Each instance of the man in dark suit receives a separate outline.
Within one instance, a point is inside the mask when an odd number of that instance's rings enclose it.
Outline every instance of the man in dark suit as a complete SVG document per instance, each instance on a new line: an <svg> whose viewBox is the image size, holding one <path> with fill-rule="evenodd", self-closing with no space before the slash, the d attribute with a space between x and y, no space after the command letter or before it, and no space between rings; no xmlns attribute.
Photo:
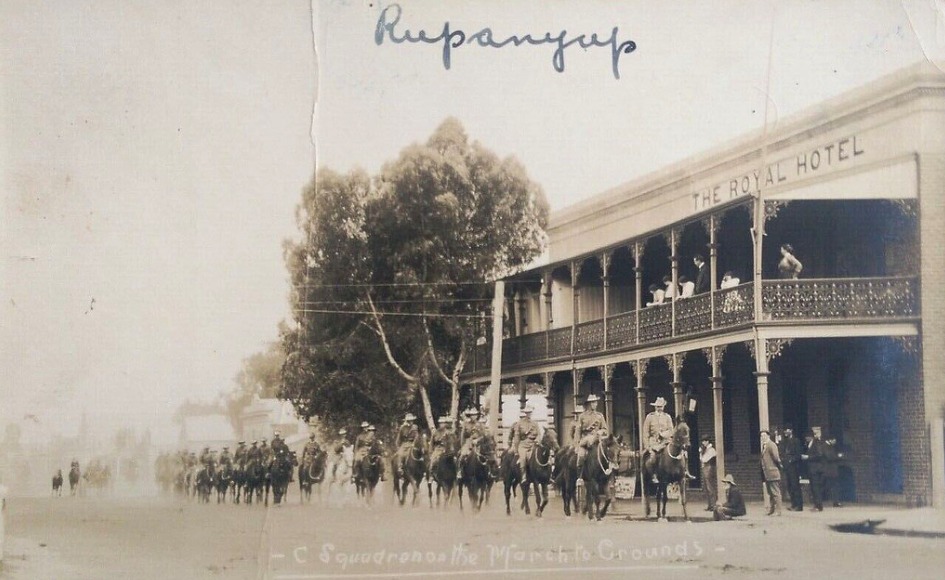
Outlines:
<svg viewBox="0 0 945 580"><path fill-rule="evenodd" d="M697 254L693 257L693 261L698 270L695 285L694 293L697 294L709 292L710 290L711 283L709 279L709 267L705 262L703 256Z"/></svg>
<svg viewBox="0 0 945 580"><path fill-rule="evenodd" d="M783 476L790 499L791 505L787 509L791 511L803 511L803 497L800 485L799 465L801 454L801 443L794 435L791 426L784 429L784 435L779 445L779 450L783 467Z"/></svg>
<svg viewBox="0 0 945 580"><path fill-rule="evenodd" d="M813 427L810 433L807 445L806 453L801 455L801 459L807 461L811 492L811 499L814 505L813 511L823 511L823 503L824 484L826 465L825 466L826 456L825 444L821 438L821 432L820 427Z"/></svg>

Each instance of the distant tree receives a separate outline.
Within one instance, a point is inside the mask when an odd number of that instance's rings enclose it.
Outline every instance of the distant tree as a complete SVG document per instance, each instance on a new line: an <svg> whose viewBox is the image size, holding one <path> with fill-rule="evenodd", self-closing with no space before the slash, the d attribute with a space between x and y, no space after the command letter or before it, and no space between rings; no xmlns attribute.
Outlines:
<svg viewBox="0 0 945 580"><path fill-rule="evenodd" d="M493 290L489 282L530 262L542 249L548 210L541 188L529 180L523 166L512 158L502 159L468 138L459 121L447 118L425 143L408 146L372 180L361 170L344 176L322 169L305 192L297 216L303 240L286 244L286 260L296 291L292 297L298 328L283 335L288 356L285 369L290 398L313 410L332 401L337 394L356 391L373 400L379 396L388 417L419 395L423 415L432 427L434 406L445 396L450 416L458 416L459 380L475 342L472 322L488 311Z"/></svg>
<svg viewBox="0 0 945 580"><path fill-rule="evenodd" d="M285 354L282 341L275 341L268 344L265 350L251 355L243 359L240 370L234 378L235 387L222 397L222 405L225 409L228 419L237 432L241 431L240 415L247 406L252 403L253 397L257 395L261 398L274 398L279 396L283 379L281 370L285 360Z"/></svg>

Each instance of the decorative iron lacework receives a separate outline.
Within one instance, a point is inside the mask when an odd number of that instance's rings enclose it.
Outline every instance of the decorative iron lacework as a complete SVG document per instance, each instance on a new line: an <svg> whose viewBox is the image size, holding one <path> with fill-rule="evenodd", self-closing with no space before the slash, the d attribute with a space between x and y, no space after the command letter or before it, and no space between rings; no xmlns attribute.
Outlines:
<svg viewBox="0 0 945 580"><path fill-rule="evenodd" d="M747 283L728 289L720 290L715 293L715 328L725 328L751 322L754 317L753 310L754 306L753 283Z"/></svg>
<svg viewBox="0 0 945 580"><path fill-rule="evenodd" d="M576 332L575 351L581 353L599 351L603 349L603 341L604 329L603 320L590 321L578 324L576 328Z"/></svg>
<svg viewBox="0 0 945 580"><path fill-rule="evenodd" d="M661 304L654 306L645 308L640 311L640 342L643 343L661 340L670 337L672 330L672 304Z"/></svg>
<svg viewBox="0 0 945 580"><path fill-rule="evenodd" d="M807 320L911 317L918 315L916 278L896 277L882 278L861 278L764 281L762 298L765 317L771 320Z"/></svg>
<svg viewBox="0 0 945 580"><path fill-rule="evenodd" d="M706 293L687 298L676 300L676 335L685 335L705 331L711 329L711 295Z"/></svg>
<svg viewBox="0 0 945 580"><path fill-rule="evenodd" d="M636 340L636 316L634 311L632 311L614 316L608 319L608 348L616 348L634 344Z"/></svg>
<svg viewBox="0 0 945 580"><path fill-rule="evenodd" d="M520 354L521 358L521 362L530 362L542 360L546 358L547 348L547 332L539 332L525 335L521 337L522 344Z"/></svg>
<svg viewBox="0 0 945 580"><path fill-rule="evenodd" d="M571 349L571 327L564 327L550 330L548 334L548 354L549 358L555 358L570 355Z"/></svg>

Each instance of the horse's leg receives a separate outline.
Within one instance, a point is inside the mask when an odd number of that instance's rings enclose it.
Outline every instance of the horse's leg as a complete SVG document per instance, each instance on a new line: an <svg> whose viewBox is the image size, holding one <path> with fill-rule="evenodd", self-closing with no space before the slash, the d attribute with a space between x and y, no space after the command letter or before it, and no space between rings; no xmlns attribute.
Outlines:
<svg viewBox="0 0 945 580"><path fill-rule="evenodd" d="M522 509L525 511L526 515L530 515L531 513L529 502L529 494L530 482L520 482L519 485L522 492L522 500L520 509Z"/></svg>
<svg viewBox="0 0 945 580"><path fill-rule="evenodd" d="M680 486L680 500L682 508L684 520L689 521L687 510L687 493L686 489L687 487L687 483L685 473L681 479Z"/></svg>
<svg viewBox="0 0 945 580"><path fill-rule="evenodd" d="M507 480L504 485L505 492L505 496L506 508L507 515L511 515L510 504L511 494L512 496L513 483Z"/></svg>

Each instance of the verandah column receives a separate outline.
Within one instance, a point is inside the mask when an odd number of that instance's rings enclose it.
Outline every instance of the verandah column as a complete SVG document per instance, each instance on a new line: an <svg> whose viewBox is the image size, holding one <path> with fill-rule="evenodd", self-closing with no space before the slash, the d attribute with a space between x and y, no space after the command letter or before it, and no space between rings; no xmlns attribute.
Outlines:
<svg viewBox="0 0 945 580"><path fill-rule="evenodd" d="M580 265L575 261L570 262L572 297L572 314L571 337L571 342L570 353L573 359L576 348L576 338L579 310L579 298L578 279L580 272Z"/></svg>
<svg viewBox="0 0 945 580"><path fill-rule="evenodd" d="M553 389L554 373L550 372L543 373L545 390L548 426L556 426L555 407L556 409L556 394ZM559 444L563 444L562 434L564 430L564 425L557 429L559 438Z"/></svg>
<svg viewBox="0 0 945 580"><path fill-rule="evenodd" d="M637 409L638 454L638 459L642 459L642 455L646 445L643 429L643 423L645 419L646 401L646 389L644 381L648 363L648 359L639 359L631 362L630 363L636 377ZM640 482L641 496L641 502L645 501L643 490L642 475L642 461L637 465L638 481Z"/></svg>
<svg viewBox="0 0 945 580"><path fill-rule="evenodd" d="M725 347L712 347L703 349L711 364L713 401L714 436L717 455L716 462L717 491L723 489L722 480L725 475L725 458L723 378L721 374L721 368Z"/></svg>
<svg viewBox="0 0 945 580"><path fill-rule="evenodd" d="M671 273L673 295L671 301L671 336L676 336L676 307L678 296L678 268L679 270L677 249L678 243L678 233L676 228L672 228L669 235L670 247Z"/></svg>
<svg viewBox="0 0 945 580"><path fill-rule="evenodd" d="M613 394L612 392L611 381L615 366L615 364L605 364L602 368L602 375L604 379L605 416L608 426L608 432L613 433L614 427Z"/></svg>
<svg viewBox="0 0 945 580"><path fill-rule="evenodd" d="M634 344L639 344L640 332L640 312L643 304L642 299L642 267L641 263L643 255L643 245L638 241L633 244L634 261L635 287L635 331Z"/></svg>
<svg viewBox="0 0 945 580"><path fill-rule="evenodd" d="M552 273L550 270L542 273L542 287L541 292L543 300L539 303L544 305L544 311L543 318L545 326L544 328L545 334L545 359L549 354L549 332L553 325L552 296Z"/></svg>
<svg viewBox="0 0 945 580"><path fill-rule="evenodd" d="M716 314L715 305L715 297L718 277L717 276L717 252L718 248L717 239L717 231L720 225L720 221L715 214L711 214L708 221L709 235L710 239L709 246L710 272L710 310L711 328L715 329L716 325L715 318Z"/></svg>
<svg viewBox="0 0 945 580"><path fill-rule="evenodd" d="M572 362L572 375L573 387L572 391L573 401L573 405L572 409L576 408L579 403L580 388L583 378L586 369L574 367Z"/></svg>
<svg viewBox="0 0 945 580"><path fill-rule="evenodd" d="M673 377L672 384L674 400L674 412L677 418L683 416L684 411L685 399L680 378L680 373L682 365L682 354L676 353L664 356Z"/></svg>
<svg viewBox="0 0 945 580"><path fill-rule="evenodd" d="M602 271L603 295L603 349L607 351L608 343L608 329L610 277L609 274L609 268L610 256L608 252L604 252L601 257Z"/></svg>

